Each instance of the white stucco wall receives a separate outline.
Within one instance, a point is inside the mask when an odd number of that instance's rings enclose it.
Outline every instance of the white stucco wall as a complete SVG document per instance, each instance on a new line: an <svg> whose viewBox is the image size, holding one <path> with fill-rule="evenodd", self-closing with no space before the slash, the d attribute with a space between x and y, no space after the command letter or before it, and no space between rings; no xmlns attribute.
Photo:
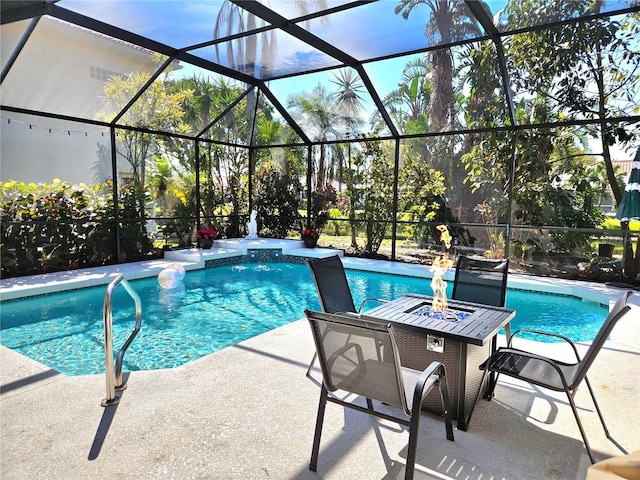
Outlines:
<svg viewBox="0 0 640 480"><path fill-rule="evenodd" d="M110 73L123 74L135 71L155 71L157 67L148 51L45 16L39 23L1 86L0 97L2 105L89 119L96 119L96 113L101 109L105 78ZM28 182L50 182L54 178L76 183L94 183L112 177L108 129L98 126L43 117L30 116L2 111L0 125L0 181L12 179ZM3 68L29 22L19 22L1 26L1 42ZM118 165L118 171L130 171L129 164L125 161Z"/></svg>

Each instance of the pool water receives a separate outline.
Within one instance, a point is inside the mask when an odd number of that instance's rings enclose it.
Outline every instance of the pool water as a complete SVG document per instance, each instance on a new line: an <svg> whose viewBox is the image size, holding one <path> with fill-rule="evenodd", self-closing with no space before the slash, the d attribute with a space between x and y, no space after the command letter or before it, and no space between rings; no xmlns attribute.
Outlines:
<svg viewBox="0 0 640 480"><path fill-rule="evenodd" d="M123 370L127 371L172 368L304 317L304 308L319 309L316 290L307 265L283 263L267 264L243 264L188 272L180 286L171 290L161 289L156 277L130 282L142 301L142 328L124 357ZM103 301L105 286L3 303L1 307L2 318L0 336L1 344L65 374L72 375L104 373ZM603 306L584 302L575 298L509 290L507 294L507 306L518 312L512 323L512 331L522 327L538 328L563 334L575 341L591 341L608 312ZM395 298L408 293L432 294L430 280L359 271L347 270L356 306L366 297ZM123 288L118 287L113 298L114 351L118 350L132 331L135 321L134 303ZM366 307L373 308L377 303L369 302Z"/></svg>

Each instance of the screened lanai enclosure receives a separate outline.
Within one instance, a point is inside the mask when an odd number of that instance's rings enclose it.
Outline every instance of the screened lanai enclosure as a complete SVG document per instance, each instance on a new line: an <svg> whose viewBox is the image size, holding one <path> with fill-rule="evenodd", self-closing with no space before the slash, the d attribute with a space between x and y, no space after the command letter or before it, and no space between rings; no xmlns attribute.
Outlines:
<svg viewBox="0 0 640 480"><path fill-rule="evenodd" d="M319 245L344 249L346 254L427 263L443 249L441 235L444 226L452 238L451 253L468 253L495 258L510 257L512 270L547 275L638 283L640 256L637 252L639 222L615 219L631 163L640 142L640 2L628 0L390 0L376 1L318 0L240 0L165 1L113 0L1 1L1 101L2 277L162 257L164 250L194 247L198 228L211 225L221 238L245 237L250 213L256 210L259 236L298 239L303 228L320 232Z"/></svg>

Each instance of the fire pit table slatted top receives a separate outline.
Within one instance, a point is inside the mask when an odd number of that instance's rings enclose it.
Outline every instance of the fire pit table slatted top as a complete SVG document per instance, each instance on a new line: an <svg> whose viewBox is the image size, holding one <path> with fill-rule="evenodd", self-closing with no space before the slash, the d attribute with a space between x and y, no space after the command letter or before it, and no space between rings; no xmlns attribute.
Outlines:
<svg viewBox="0 0 640 480"><path fill-rule="evenodd" d="M429 331L440 336L452 338L472 345L484 345L515 316L515 311L505 308L454 300L448 300L448 310L463 312L459 317L452 320L442 319L442 315L431 316L423 314L427 307L431 307L432 297L424 295L410 294L399 298L368 311L365 315L389 321L407 328L422 332Z"/></svg>

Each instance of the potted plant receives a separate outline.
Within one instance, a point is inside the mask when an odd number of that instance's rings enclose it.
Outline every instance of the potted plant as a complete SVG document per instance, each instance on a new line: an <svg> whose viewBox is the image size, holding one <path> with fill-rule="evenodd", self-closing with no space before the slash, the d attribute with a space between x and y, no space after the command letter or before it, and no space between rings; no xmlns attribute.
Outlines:
<svg viewBox="0 0 640 480"><path fill-rule="evenodd" d="M310 248L315 248L319 235L319 233L314 229L309 227L301 231L301 237L305 243L305 247Z"/></svg>
<svg viewBox="0 0 640 480"><path fill-rule="evenodd" d="M199 248L206 249L210 249L213 244L213 240L218 236L218 232L210 226L199 228L201 229L197 230L195 236L197 240Z"/></svg>

